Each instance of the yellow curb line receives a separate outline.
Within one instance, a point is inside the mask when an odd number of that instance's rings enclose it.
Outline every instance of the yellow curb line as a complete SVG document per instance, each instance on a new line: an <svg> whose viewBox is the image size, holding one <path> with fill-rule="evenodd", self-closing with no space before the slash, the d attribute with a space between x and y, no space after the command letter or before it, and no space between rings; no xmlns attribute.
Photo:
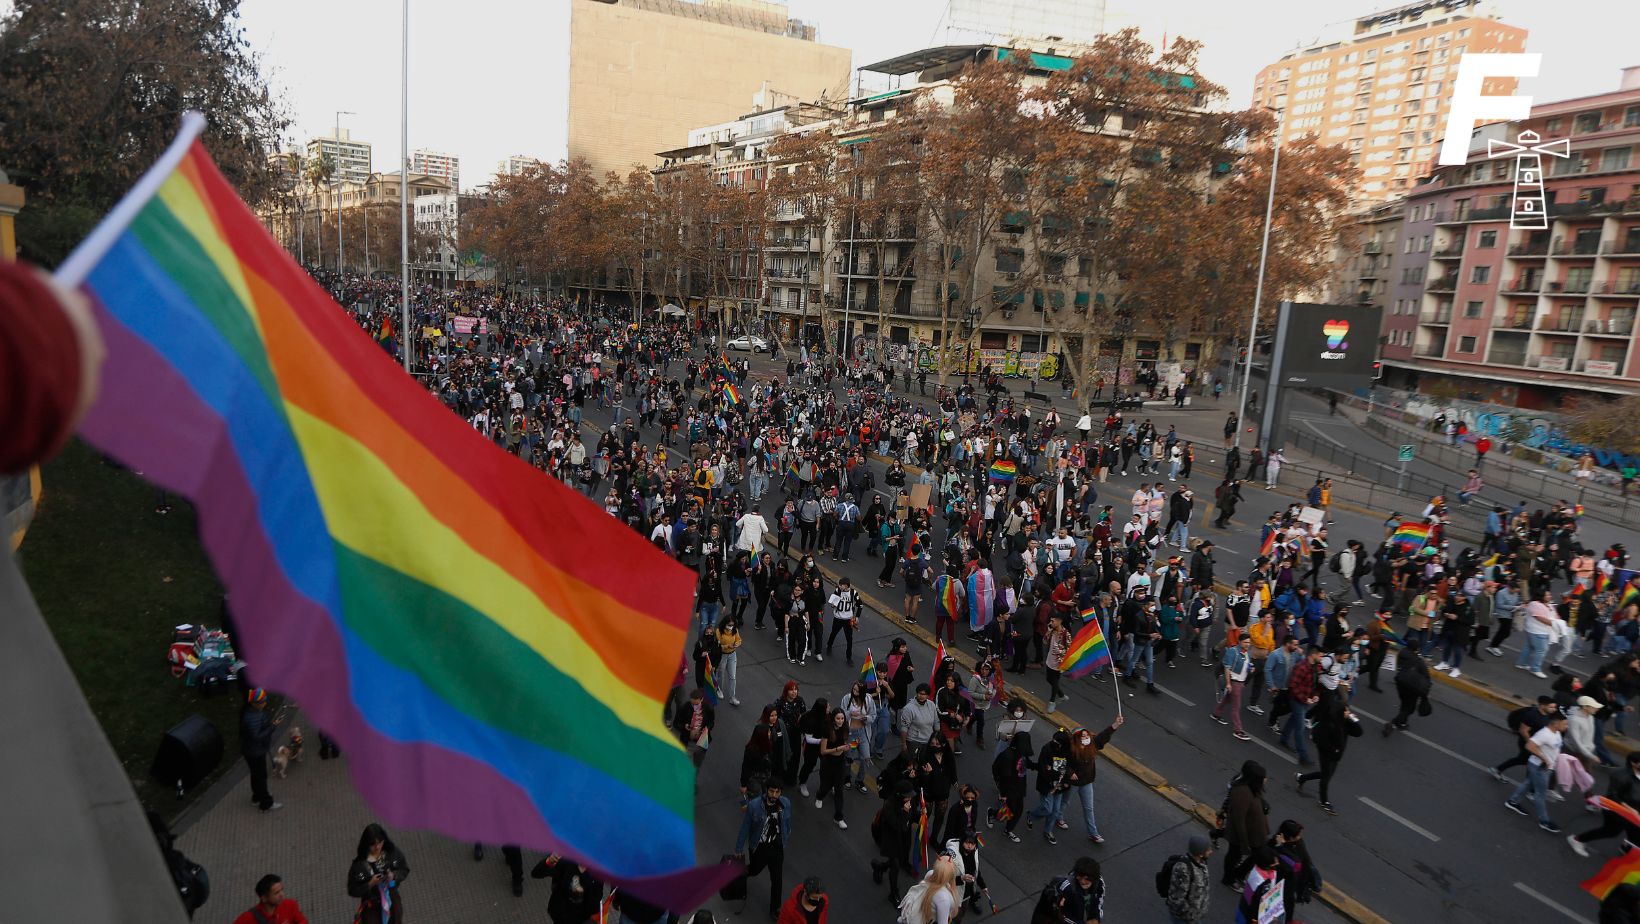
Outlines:
<svg viewBox="0 0 1640 924"><path fill-rule="evenodd" d="M1108 746L1100 751L1103 757L1178 808L1209 827L1215 822L1217 810L1172 786L1166 779L1119 748ZM1329 886L1315 894L1318 899L1357 924L1390 924L1389 920L1378 914L1334 886ZM873 594L857 588L861 598L891 624L937 651L939 640L919 624L908 624L891 608ZM1033 693L1021 687L1009 685L1009 696L1022 699L1031 710L1060 729L1068 731L1081 725L1072 721L1064 712L1048 712L1044 703ZM967 670L975 667L974 658L961 650L953 648L946 652ZM840 576L822 564L817 556L816 567L835 583ZM801 558L788 553L788 557Z"/></svg>

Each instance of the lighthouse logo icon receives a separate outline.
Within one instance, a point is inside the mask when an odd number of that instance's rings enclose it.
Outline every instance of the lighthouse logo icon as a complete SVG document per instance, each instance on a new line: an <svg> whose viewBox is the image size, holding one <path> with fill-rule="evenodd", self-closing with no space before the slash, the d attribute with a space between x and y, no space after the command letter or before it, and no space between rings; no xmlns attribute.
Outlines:
<svg viewBox="0 0 1640 924"><path fill-rule="evenodd" d="M1511 229L1546 229L1548 225L1544 196L1542 154L1563 158L1569 158L1569 141L1563 138L1544 142L1536 132L1525 130L1518 134L1515 142L1493 139L1489 139L1487 157L1492 159L1514 155L1515 159L1514 184L1511 206L1510 225Z"/></svg>

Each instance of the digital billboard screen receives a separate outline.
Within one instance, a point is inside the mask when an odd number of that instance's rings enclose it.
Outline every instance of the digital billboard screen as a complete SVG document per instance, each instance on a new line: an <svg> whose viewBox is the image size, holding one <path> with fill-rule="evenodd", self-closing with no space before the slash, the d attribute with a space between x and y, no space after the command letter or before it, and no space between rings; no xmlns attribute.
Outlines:
<svg viewBox="0 0 1640 924"><path fill-rule="evenodd" d="M1347 306L1301 303L1288 303L1282 308L1289 313L1285 320L1285 336L1281 351L1281 384L1295 387L1351 390L1370 384L1377 354L1382 310L1375 306Z"/></svg>

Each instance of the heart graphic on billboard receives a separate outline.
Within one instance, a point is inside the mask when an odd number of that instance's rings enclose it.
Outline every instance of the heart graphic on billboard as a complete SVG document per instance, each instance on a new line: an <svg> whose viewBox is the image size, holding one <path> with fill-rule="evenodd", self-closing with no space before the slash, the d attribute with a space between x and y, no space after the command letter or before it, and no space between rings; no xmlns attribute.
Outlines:
<svg viewBox="0 0 1640 924"><path fill-rule="evenodd" d="M1327 339L1327 346L1329 350L1339 350L1348 348L1348 344L1344 342L1344 338L1348 333L1350 326L1349 322L1344 320L1328 320L1323 326L1323 332Z"/></svg>

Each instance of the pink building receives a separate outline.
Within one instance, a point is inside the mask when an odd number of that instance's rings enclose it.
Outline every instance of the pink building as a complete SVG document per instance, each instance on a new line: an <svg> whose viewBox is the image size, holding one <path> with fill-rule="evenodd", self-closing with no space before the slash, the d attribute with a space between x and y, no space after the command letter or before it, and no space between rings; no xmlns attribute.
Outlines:
<svg viewBox="0 0 1640 924"><path fill-rule="evenodd" d="M1580 392L1640 394L1640 344L1633 335L1640 302L1640 66L1625 70L1621 88L1609 93L1535 106L1526 122L1485 126L1478 131L1466 166L1441 168L1409 194L1390 272L1394 275L1385 321L1383 354L1388 384L1423 386L1450 378L1464 393L1502 404L1544 409ZM1517 214L1511 223L1518 159L1511 150L1489 159L1488 140L1514 141L1528 129L1547 142L1568 139L1569 157L1541 156L1547 217L1540 229Z"/></svg>

